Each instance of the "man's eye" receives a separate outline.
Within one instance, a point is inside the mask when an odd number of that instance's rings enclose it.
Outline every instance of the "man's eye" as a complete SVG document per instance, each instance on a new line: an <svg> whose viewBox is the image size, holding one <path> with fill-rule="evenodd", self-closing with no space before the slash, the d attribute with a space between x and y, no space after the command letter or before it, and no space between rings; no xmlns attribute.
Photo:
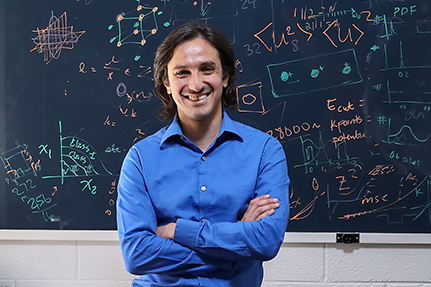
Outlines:
<svg viewBox="0 0 431 287"><path fill-rule="evenodd" d="M202 69L203 72L208 74L213 72L215 70L214 67L206 67Z"/></svg>
<svg viewBox="0 0 431 287"><path fill-rule="evenodd" d="M183 77L187 75L188 73L187 71L181 70L176 72L175 71L175 75L178 77Z"/></svg>

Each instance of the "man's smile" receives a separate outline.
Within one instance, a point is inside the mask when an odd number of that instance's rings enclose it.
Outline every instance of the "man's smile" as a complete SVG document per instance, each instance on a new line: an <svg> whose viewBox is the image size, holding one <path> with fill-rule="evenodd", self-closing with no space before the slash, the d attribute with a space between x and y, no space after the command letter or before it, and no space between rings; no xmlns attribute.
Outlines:
<svg viewBox="0 0 431 287"><path fill-rule="evenodd" d="M205 94L193 96L193 95L184 96L187 98L192 101L199 101L204 99L208 97L209 95L209 93Z"/></svg>
<svg viewBox="0 0 431 287"><path fill-rule="evenodd" d="M203 90L198 91L194 91L187 89L184 92L183 90L182 96L190 100L195 102L203 100L207 98L211 95L212 90L208 87L205 87L201 89Z"/></svg>

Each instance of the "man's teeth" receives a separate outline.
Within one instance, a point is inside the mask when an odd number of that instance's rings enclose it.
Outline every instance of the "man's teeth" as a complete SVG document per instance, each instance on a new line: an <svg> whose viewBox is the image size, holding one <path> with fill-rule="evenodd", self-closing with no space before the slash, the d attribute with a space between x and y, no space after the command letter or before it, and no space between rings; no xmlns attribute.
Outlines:
<svg viewBox="0 0 431 287"><path fill-rule="evenodd" d="M208 96L206 93L205 95L197 96L188 96L189 99L193 101L198 101L203 99L207 97Z"/></svg>

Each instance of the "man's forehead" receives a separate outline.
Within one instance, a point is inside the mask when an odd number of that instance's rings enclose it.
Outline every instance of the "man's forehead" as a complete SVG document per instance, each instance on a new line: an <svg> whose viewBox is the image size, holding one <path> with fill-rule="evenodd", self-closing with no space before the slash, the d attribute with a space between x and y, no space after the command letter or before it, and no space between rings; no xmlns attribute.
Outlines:
<svg viewBox="0 0 431 287"><path fill-rule="evenodd" d="M168 66L173 69L179 69L188 67L192 65L195 66L214 66L221 65L221 61L219 52L211 43L206 40L202 38L197 38L183 42L176 47L171 58L168 63Z"/></svg>

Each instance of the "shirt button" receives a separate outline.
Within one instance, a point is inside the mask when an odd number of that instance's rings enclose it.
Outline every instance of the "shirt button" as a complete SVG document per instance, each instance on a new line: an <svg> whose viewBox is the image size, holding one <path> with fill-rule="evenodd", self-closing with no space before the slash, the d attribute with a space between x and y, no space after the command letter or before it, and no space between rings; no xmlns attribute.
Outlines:
<svg viewBox="0 0 431 287"><path fill-rule="evenodd" d="M204 191L202 192L206 191L207 187L206 189L206 186L202 186L201 189L201 191Z"/></svg>
<svg viewBox="0 0 431 287"><path fill-rule="evenodd" d="M206 159L205 155L204 157L203 155L201 158L202 161L205 161Z"/></svg>

